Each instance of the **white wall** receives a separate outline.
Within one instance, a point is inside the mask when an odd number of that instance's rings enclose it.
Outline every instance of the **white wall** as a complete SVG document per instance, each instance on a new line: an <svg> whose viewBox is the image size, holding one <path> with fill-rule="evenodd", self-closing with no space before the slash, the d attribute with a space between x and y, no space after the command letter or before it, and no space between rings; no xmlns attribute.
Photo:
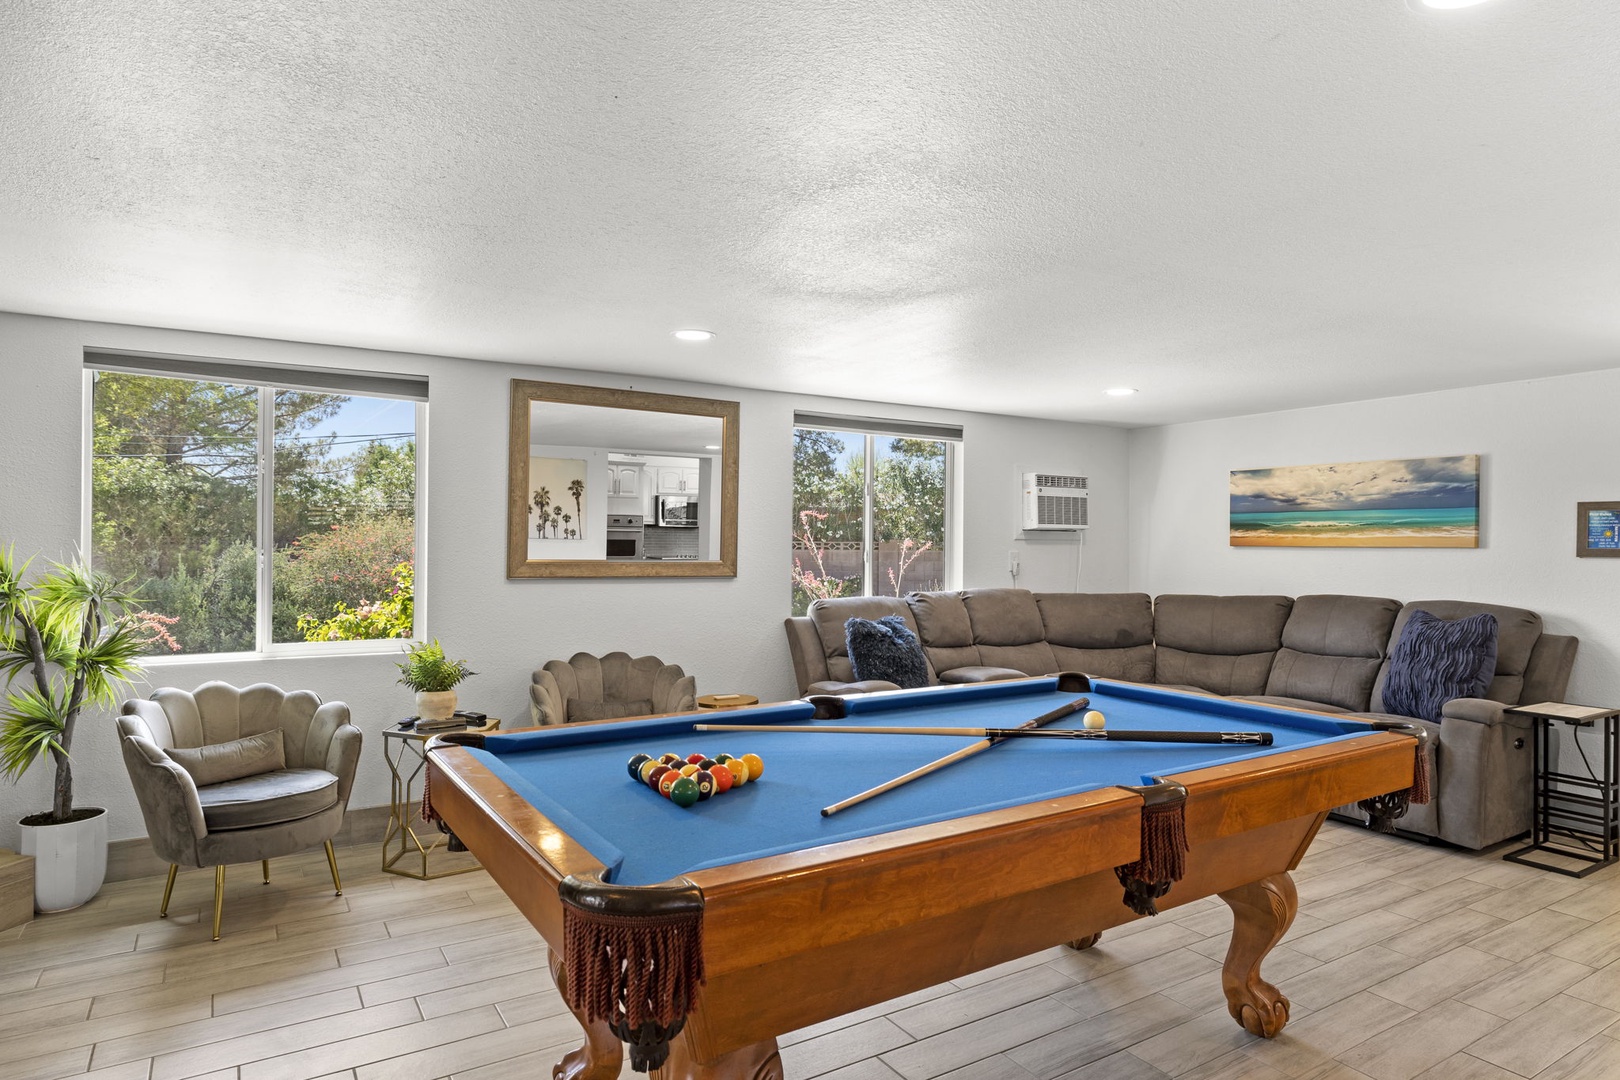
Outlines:
<svg viewBox="0 0 1620 1080"><path fill-rule="evenodd" d="M1541 612L1548 630L1581 638L1568 699L1594 705L1620 705L1620 559L1575 558L1576 502L1620 499L1620 454L1616 450L1620 370L1213 421L1137 430L1130 433L1130 588L1155 593L1347 593L1389 596L1400 600L1467 599L1526 607ZM1481 546L1476 550L1420 549L1231 548L1227 542L1229 472L1235 469L1470 453L1481 454Z"/></svg>
<svg viewBox="0 0 1620 1080"><path fill-rule="evenodd" d="M0 542L49 558L69 557L80 535L82 354L86 346L290 364L426 374L430 380L428 512L423 593L429 632L481 673L462 686L463 705L514 720L526 719L528 673L546 659L578 651L652 653L685 666L703 692L747 691L770 701L795 692L781 623L790 605L791 425L795 408L915 419L963 426L964 584L969 587L1007 585L1006 554L1018 533L1019 472L1028 468L1087 473L1097 492L1080 585L1087 591L1121 590L1126 581L1126 432L1116 429L791 395L582 372L0 314ZM740 402L739 574L735 579L508 580L504 577L508 383L513 378L552 380L734 399ZM189 661L152 670L150 684L188 686L216 678L241 684L263 680L347 701L367 739L352 806L384 805L388 790L379 732L411 707L390 655L223 662ZM87 717L75 745L78 803L110 807L114 840L145 834L108 721ZM0 785L0 847L16 847L15 819L48 806L49 769L35 766L16 787ZM1074 543L1043 546L1025 556L1021 586L1043 591L1073 588Z"/></svg>

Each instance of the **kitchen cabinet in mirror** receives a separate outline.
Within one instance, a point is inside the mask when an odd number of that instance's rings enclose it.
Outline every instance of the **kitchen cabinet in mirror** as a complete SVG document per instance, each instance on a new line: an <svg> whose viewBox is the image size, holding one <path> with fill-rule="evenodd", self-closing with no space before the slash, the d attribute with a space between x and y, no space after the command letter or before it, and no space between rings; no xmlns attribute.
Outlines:
<svg viewBox="0 0 1620 1080"><path fill-rule="evenodd" d="M511 380L507 576L511 578L578 577L712 577L737 575L738 402L527 380Z"/></svg>

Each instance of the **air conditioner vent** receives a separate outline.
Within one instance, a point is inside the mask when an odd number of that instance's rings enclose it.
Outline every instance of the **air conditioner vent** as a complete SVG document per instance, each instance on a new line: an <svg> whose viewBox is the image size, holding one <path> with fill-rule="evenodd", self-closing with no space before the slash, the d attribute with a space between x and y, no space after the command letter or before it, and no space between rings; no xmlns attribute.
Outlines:
<svg viewBox="0 0 1620 1080"><path fill-rule="evenodd" d="M1022 528L1026 530L1049 531L1073 531L1089 527L1088 503L1089 499L1088 477L1045 473L1024 473L1023 478L1022 505Z"/></svg>

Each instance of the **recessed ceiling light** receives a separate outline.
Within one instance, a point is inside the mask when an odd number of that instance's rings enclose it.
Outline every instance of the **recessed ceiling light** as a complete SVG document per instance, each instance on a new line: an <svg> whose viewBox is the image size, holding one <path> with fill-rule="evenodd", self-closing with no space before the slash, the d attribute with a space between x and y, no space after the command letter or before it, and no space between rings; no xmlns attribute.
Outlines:
<svg viewBox="0 0 1620 1080"><path fill-rule="evenodd" d="M719 450L721 447L718 445L706 445L703 449L710 450Z"/></svg>
<svg viewBox="0 0 1620 1080"><path fill-rule="evenodd" d="M1115 387L1104 391L1108 396L1123 397L1134 395L1138 392L1137 389L1128 387Z"/></svg>
<svg viewBox="0 0 1620 1080"><path fill-rule="evenodd" d="M710 340L715 337L714 332L702 329L680 329L672 332L672 336L679 340L687 342L701 342Z"/></svg>
<svg viewBox="0 0 1620 1080"><path fill-rule="evenodd" d="M1457 10L1477 6L1488 0L1407 0L1408 7L1420 13L1428 13Z"/></svg>

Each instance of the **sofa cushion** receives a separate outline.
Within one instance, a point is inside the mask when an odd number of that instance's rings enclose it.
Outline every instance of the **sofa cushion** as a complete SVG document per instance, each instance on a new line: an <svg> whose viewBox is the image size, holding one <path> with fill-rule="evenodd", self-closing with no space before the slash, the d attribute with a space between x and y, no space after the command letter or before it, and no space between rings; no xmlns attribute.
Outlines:
<svg viewBox="0 0 1620 1080"><path fill-rule="evenodd" d="M1051 647L1045 639L1045 631L1034 595L1026 590L997 588L966 591L961 594L972 623L974 640L978 649L978 665L1014 669L1032 675L1046 674L1057 670L1057 663Z"/></svg>
<svg viewBox="0 0 1620 1080"><path fill-rule="evenodd" d="M1407 602L1397 617L1387 651L1391 652L1403 633L1406 622L1415 611L1425 611L1443 620L1452 620L1482 613L1490 613L1496 618L1498 630L1496 670L1490 684L1480 696L1509 705L1521 702L1531 656L1542 633L1542 620L1538 614L1523 608L1466 601L1431 600ZM1383 700L1382 692L1389 665L1387 659L1375 683L1371 703L1371 711L1393 712Z"/></svg>
<svg viewBox="0 0 1620 1080"><path fill-rule="evenodd" d="M1016 646L1045 641L1045 629L1033 593L1020 589L991 588L965 591L960 595L970 618L974 644L982 646ZM996 666L1015 666L1002 664L986 658L984 663Z"/></svg>
<svg viewBox="0 0 1620 1080"><path fill-rule="evenodd" d="M1402 634L1390 656L1383 686L1382 706L1386 710L1439 723L1443 704L1452 698L1479 697L1487 687L1496 666L1497 624L1495 617L1486 612L1454 620L1442 620L1425 611L1415 611L1407 618Z"/></svg>
<svg viewBox="0 0 1620 1080"><path fill-rule="evenodd" d="M327 809L338 802L339 777L322 769L300 768L267 773L197 788L207 832L271 825L299 820Z"/></svg>
<svg viewBox="0 0 1620 1080"><path fill-rule="evenodd" d="M568 698L566 706L567 722L576 722L614 719L652 715L655 711L651 698L632 699L608 699L596 701L579 698Z"/></svg>
<svg viewBox="0 0 1620 1080"><path fill-rule="evenodd" d="M908 595L904 600L912 613L919 637L925 647L970 647L974 645L973 626L962 594L955 592L921 592Z"/></svg>
<svg viewBox="0 0 1620 1080"><path fill-rule="evenodd" d="M848 597L814 601L807 611L821 640L830 679L834 681L847 682L855 680L848 653L844 624L851 617L875 619L891 615L899 615L906 619L909 627L916 629L905 601L895 597Z"/></svg>
<svg viewBox="0 0 1620 1080"><path fill-rule="evenodd" d="M286 767L283 732L278 728L252 736L190 748L170 748L168 756L189 774L196 785L200 787L281 770Z"/></svg>
<svg viewBox="0 0 1620 1080"><path fill-rule="evenodd" d="M1021 670L997 667L977 666L971 666L952 669L942 673L940 677L942 684L971 684L1025 678L1029 674Z"/></svg>
<svg viewBox="0 0 1620 1080"><path fill-rule="evenodd" d="M1154 681L1153 617L1151 597L1144 593L1093 594L1077 593L1036 594L1036 600L1055 665L1054 670L1083 672L1090 675L1139 682Z"/></svg>
<svg viewBox="0 0 1620 1080"><path fill-rule="evenodd" d="M1254 695L1264 693L1292 601L1287 596L1216 596L1167 594L1157 597L1154 608L1155 656L1155 679L1162 684L1190 685L1224 695Z"/></svg>
<svg viewBox="0 0 1620 1080"><path fill-rule="evenodd" d="M1367 710L1396 615L1400 609L1399 601L1384 598L1340 595L1309 595L1296 598L1283 629L1282 646L1275 656L1266 687L1266 695L1322 703L1353 711Z"/></svg>
<svg viewBox="0 0 1620 1080"><path fill-rule="evenodd" d="M958 592L922 592L908 595L905 599L918 628L918 635L932 671L937 673L956 668L980 666L979 648L974 644L972 626L962 594Z"/></svg>
<svg viewBox="0 0 1620 1080"><path fill-rule="evenodd" d="M856 680L881 680L891 682L903 689L923 687L929 684L928 666L918 638L901 617L892 615L873 620L851 618L846 621L847 649Z"/></svg>

